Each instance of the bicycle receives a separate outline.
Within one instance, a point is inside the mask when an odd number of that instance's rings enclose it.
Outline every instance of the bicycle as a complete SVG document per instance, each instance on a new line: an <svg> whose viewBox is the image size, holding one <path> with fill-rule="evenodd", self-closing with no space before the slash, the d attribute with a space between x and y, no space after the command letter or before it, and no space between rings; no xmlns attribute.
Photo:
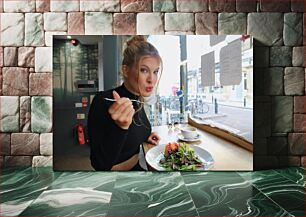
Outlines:
<svg viewBox="0 0 306 217"><path fill-rule="evenodd" d="M209 105L206 103L201 101L201 100L197 103L196 107L197 107L196 111L197 110L199 114L205 114L209 112Z"/></svg>

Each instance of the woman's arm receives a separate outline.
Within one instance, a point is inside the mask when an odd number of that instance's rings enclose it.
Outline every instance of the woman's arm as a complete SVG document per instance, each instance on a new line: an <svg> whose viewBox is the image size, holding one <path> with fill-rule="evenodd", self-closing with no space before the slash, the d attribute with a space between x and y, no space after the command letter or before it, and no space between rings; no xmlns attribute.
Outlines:
<svg viewBox="0 0 306 217"><path fill-rule="evenodd" d="M147 142L149 142L149 143L154 145L158 145L159 142L161 138L160 137L156 132L152 132L150 136L148 137Z"/></svg>
<svg viewBox="0 0 306 217"><path fill-rule="evenodd" d="M127 138L128 130L120 128L112 119L108 111L109 106L108 102L104 100L102 94L97 94L94 98L91 105L89 113L88 122L88 133L90 141L91 149L91 162L93 167L97 170L111 170L112 167L116 162L120 154L122 148Z"/></svg>

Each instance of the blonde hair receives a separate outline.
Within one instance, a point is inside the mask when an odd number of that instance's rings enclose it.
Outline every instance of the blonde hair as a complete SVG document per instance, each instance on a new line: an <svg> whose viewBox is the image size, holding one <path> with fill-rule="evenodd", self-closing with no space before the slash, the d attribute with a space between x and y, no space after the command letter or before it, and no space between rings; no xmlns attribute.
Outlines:
<svg viewBox="0 0 306 217"><path fill-rule="evenodd" d="M125 65L130 68L137 64L136 68L138 73L137 76L139 76L139 65L142 59L143 58L148 56L153 57L157 57L160 61L161 65L161 69L160 71L161 73L158 80L157 85L158 86L162 72L163 63L158 51L152 44L148 42L146 37L142 35L132 36L129 40L127 40L125 44L125 48L123 52L123 56L122 65ZM140 99L143 103L144 99L141 94L139 90L140 95ZM143 107L142 103L139 109L137 109L136 113L140 111ZM138 87L139 89L139 84Z"/></svg>

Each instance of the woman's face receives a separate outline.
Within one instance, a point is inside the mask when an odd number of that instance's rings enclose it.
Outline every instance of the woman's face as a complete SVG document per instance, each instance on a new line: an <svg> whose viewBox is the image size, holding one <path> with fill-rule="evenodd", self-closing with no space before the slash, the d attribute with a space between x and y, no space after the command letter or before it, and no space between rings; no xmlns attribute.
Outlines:
<svg viewBox="0 0 306 217"><path fill-rule="evenodd" d="M147 97L151 95L156 84L158 79L159 73L160 63L160 59L156 57L148 56L141 58L139 62L139 73L137 70L137 64L135 64L131 68L125 67L123 65L123 71L125 79L125 84L128 90L134 93L135 94Z"/></svg>

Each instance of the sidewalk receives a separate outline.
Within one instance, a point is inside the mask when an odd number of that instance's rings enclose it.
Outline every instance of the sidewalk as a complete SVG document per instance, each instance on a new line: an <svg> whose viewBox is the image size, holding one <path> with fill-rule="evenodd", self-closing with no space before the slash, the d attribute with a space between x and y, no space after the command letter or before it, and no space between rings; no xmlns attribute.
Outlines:
<svg viewBox="0 0 306 217"><path fill-rule="evenodd" d="M248 104L248 101L246 105L244 108L243 102L233 101L227 102L223 101L219 101L217 102L219 106L220 105L234 107L249 109L251 109L252 111L253 107L253 102L249 102ZM210 101L203 101L206 103L212 105L213 105L215 104Z"/></svg>
<svg viewBox="0 0 306 217"><path fill-rule="evenodd" d="M210 102L209 107L209 112L204 114L193 114L193 117L197 118L205 123L228 131L243 137L249 141L253 143L253 109L241 107L239 107L232 105L218 105L218 112L216 115L214 106Z"/></svg>

